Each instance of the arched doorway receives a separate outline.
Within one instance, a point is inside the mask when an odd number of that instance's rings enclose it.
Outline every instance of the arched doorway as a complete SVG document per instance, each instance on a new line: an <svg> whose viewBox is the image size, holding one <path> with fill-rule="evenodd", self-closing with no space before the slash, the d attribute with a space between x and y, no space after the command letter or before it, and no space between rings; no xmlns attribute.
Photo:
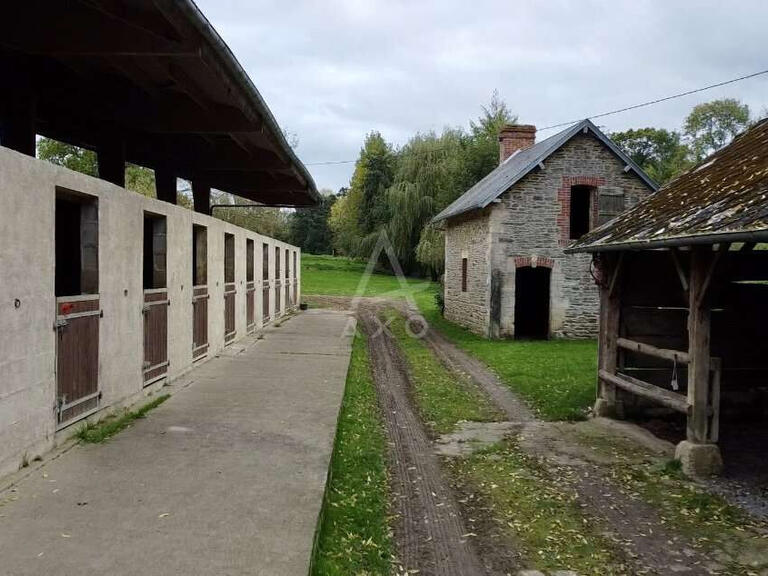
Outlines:
<svg viewBox="0 0 768 576"><path fill-rule="evenodd" d="M551 269L546 267L537 267L525 266L516 268L515 279L515 304L514 329L515 339L548 339L549 333L550 283Z"/></svg>

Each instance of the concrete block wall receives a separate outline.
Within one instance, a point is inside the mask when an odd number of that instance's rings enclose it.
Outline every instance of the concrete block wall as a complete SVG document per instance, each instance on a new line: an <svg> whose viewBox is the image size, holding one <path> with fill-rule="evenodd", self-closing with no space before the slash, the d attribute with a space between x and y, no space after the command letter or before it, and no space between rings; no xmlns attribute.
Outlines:
<svg viewBox="0 0 768 576"><path fill-rule="evenodd" d="M552 337L575 338L593 338L597 336L599 300L598 291L590 274L590 255L564 255L563 248L569 244L570 186L579 184L597 187L592 199L591 226L597 225L598 192L605 187L623 191L627 209L652 191L632 172L624 172L624 163L592 136L579 134L544 161L544 169L531 172L484 211L471 213L460 220L448 222L446 228L446 317L479 333L487 333L490 316L489 290L478 296L471 304L452 295L448 287L460 282L460 254L462 250L478 250L472 247L485 234L489 239L482 244L480 252L487 251L488 258L486 286L490 286L490 272L497 269L502 273L500 337L514 337L515 272L520 262L532 260L551 268L550 303L550 333Z"/></svg>
<svg viewBox="0 0 768 576"><path fill-rule="evenodd" d="M165 216L167 225L168 350L169 365L168 380L176 379L192 368L192 223L207 227L209 359L224 347L224 233L235 235L236 324L237 338L246 335L246 238L255 241L255 318L257 327L262 328L262 278L261 245L266 242L273 256L275 246L297 252L300 282L300 249L197 212L136 194L96 178L89 177L0 147L0 284L0 472L0 476L18 469L24 459L29 460L53 447L80 427L77 423L57 432L55 419L56 385L56 333L53 328L56 316L55 277L55 202L57 187L98 198L99 225L99 297L102 314L99 333L99 388L102 394L100 411L92 417L97 419L109 413L110 409L130 404L157 390L165 380L145 388L142 374L143 352L143 288L142 281L144 212ZM270 278L274 278L274 261L270 258Z"/></svg>

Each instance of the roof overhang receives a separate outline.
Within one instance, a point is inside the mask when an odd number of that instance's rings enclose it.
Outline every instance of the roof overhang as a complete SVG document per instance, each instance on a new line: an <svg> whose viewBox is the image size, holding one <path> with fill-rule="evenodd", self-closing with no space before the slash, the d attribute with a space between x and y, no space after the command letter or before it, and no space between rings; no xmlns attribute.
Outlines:
<svg viewBox="0 0 768 576"><path fill-rule="evenodd" d="M669 248L677 248L689 246L722 244L727 243L751 242L760 243L768 242L768 229L760 230L713 233L669 238L664 238L642 241L643 240L621 242L606 244L592 244L581 247L568 247L563 251L568 254L577 253L593 253L638 250L647 250Z"/></svg>
<svg viewBox="0 0 768 576"><path fill-rule="evenodd" d="M5 86L13 86L16 92L26 90L35 101L35 131L39 134L94 150L107 141L124 144L127 161L154 169L162 168L177 175L263 204L299 206L315 205L320 198L310 174L292 150L262 97L224 42L191 0L30 0L12 3L4 9L0 38L0 72Z"/></svg>

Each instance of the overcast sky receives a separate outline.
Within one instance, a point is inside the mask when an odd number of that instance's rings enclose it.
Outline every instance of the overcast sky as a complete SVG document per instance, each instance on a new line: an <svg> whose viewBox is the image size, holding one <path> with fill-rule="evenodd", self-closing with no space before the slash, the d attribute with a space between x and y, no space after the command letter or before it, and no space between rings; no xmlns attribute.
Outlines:
<svg viewBox="0 0 768 576"><path fill-rule="evenodd" d="M591 115L768 68L768 3L763 0L724 2L642 1L592 1L452 0L428 1L329 0L315 1L197 0L198 4L251 77L282 127L299 136L298 155L311 171L318 187L336 189L347 184L355 164L319 166L314 163L356 159L366 132L378 129L388 141L401 146L416 131L440 130L446 126L467 126L469 119L478 116L496 88L521 122L543 126ZM648 108L600 119L597 124L609 130L651 126L679 129L687 112L697 103L721 97L738 97L760 115L768 104L768 75Z"/></svg>

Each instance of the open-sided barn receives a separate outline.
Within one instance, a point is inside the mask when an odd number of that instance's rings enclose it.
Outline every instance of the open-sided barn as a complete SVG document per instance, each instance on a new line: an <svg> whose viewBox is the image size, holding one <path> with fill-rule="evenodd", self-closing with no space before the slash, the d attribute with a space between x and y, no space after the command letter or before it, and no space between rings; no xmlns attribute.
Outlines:
<svg viewBox="0 0 768 576"><path fill-rule="evenodd" d="M650 402L683 414L687 423L685 439L678 445L677 454L687 473L702 474L718 472L723 464L718 443L721 437L744 429L750 415L764 419L768 381L768 342L764 336L768 312L768 250L761 249L768 240L768 120L761 121L720 150L621 216L590 232L569 247L566 252L592 253L599 272L601 299L597 414L627 414Z"/></svg>

